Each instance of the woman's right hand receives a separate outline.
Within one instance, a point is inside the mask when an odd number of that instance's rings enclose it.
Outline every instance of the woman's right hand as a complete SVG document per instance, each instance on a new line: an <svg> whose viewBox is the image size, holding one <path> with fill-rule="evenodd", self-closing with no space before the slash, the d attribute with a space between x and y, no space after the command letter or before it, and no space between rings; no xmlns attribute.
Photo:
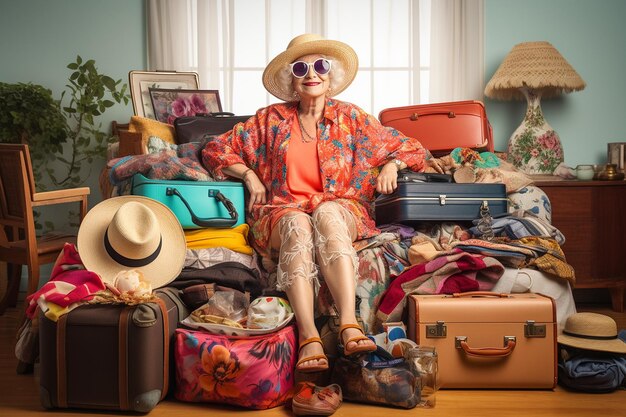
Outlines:
<svg viewBox="0 0 626 417"><path fill-rule="evenodd" d="M267 191L264 185L254 171L252 171L245 175L244 182L249 192L249 198L248 211L251 211L253 206L256 204L267 204L267 196L266 198Z"/></svg>

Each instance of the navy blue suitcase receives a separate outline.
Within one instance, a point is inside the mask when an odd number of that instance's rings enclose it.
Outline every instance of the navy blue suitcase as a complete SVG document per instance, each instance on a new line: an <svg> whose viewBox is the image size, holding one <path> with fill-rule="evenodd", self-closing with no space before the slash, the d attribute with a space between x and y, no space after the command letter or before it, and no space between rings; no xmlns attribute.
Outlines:
<svg viewBox="0 0 626 417"><path fill-rule="evenodd" d="M380 195L375 201L375 208L376 224L380 225L384 224L399 223L412 226L425 221L471 221L481 217L481 209L492 217L508 212L508 201L504 184L494 184L474 183L466 184L441 182L399 181L397 189L392 194Z"/></svg>

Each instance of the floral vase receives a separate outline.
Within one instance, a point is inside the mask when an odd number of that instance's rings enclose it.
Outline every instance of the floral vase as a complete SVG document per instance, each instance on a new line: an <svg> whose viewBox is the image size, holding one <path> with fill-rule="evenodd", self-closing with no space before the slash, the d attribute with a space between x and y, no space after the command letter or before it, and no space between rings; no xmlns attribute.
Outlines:
<svg viewBox="0 0 626 417"><path fill-rule="evenodd" d="M509 141L507 160L520 170L528 174L537 174L552 175L557 166L564 161L563 150L559 136L546 121L543 115L540 104L541 96L540 92L527 88L519 88L527 100L528 107L524 118L521 124L512 135Z"/></svg>

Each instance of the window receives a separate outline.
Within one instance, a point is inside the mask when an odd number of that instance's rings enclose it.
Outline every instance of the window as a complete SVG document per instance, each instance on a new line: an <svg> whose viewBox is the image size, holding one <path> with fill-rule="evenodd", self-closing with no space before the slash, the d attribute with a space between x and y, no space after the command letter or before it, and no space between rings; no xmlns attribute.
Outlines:
<svg viewBox="0 0 626 417"><path fill-rule="evenodd" d="M203 0L193 0L188 7L190 31L188 46L189 70L199 72L202 88L219 88L220 92L228 91L228 84L232 82L232 94L221 94L224 109L239 114L252 114L257 108L280 101L265 91L261 82L261 77L266 64L275 56L284 50L289 40L302 33L309 32L323 33L326 38L341 40L354 48L359 57L359 71L352 85L337 98L353 102L376 116L382 108L426 102L428 96L430 29L430 0L393 0L389 1L371 0L342 0L310 1L310 5L323 7L324 12L318 24L322 31L308 30L316 17L306 13L308 1L304 0L232 0L232 10L226 10L224 3L218 2L217 13L229 19L216 19L219 27L212 31L225 41L219 42L219 86L206 84L210 78L198 64L198 38L199 34L196 28L204 25L201 18L193 18ZM232 44L232 55L223 48ZM230 19L232 29L226 28ZM231 40L226 39L229 33L233 35ZM413 72L418 64L420 72ZM419 74L418 80L414 80L414 74ZM412 35L418 29L419 35Z"/></svg>
<svg viewBox="0 0 626 417"><path fill-rule="evenodd" d="M482 98L483 70L483 0L177 0L148 0L148 16L149 66L156 69L198 72L202 89L219 89L224 109L239 114L251 114L259 108L278 101L264 90L261 79L266 64L285 48L292 38L303 33L318 33L328 38L343 41L355 49L359 57L359 71L352 85L337 97L342 100L353 102L375 116L384 108L439 101L478 99Z"/></svg>

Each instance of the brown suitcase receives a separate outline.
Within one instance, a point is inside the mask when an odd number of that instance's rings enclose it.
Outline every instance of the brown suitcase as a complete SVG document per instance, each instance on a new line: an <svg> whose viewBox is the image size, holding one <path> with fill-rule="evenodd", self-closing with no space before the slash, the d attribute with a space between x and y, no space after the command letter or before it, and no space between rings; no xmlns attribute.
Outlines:
<svg viewBox="0 0 626 417"><path fill-rule="evenodd" d="M435 347L438 357L439 383L441 388L551 389L557 385L557 357L556 340L557 332L555 304L552 298L539 294L502 294L487 292L471 292L451 295L413 295L409 297L407 336L419 345Z"/></svg>
<svg viewBox="0 0 626 417"><path fill-rule="evenodd" d="M379 115L380 122L385 126L392 127L406 135L418 139L423 146L436 156L447 154L457 147L464 147L471 148L481 151L494 151L492 128L488 120L483 103L479 101L468 100L461 101L426 104L389 108L382 110Z"/></svg>
<svg viewBox="0 0 626 417"><path fill-rule="evenodd" d="M175 289L157 289L158 302L130 306L117 304L90 304L81 306L60 317L57 323L40 314L40 398L44 408L83 408L109 410L127 410L148 413L167 394L170 375L171 344L176 326L185 312L180 310L184 308L179 302Z"/></svg>

